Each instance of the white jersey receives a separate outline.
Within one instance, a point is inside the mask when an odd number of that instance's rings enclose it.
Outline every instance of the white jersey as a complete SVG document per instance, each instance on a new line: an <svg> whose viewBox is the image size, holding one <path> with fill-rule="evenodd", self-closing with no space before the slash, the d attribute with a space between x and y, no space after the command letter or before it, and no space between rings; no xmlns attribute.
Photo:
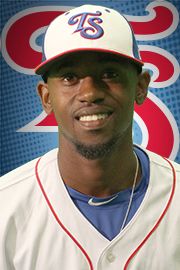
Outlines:
<svg viewBox="0 0 180 270"><path fill-rule="evenodd" d="M93 226L83 215L74 204L69 195L59 173L57 162L57 148L47 153L40 159L34 160L26 164L2 177L0 184L0 270L7 270L127 270L180 270L180 169L180 165L166 160L159 156L148 151L147 152L150 159L150 179L148 188L145 196L137 212L125 228L111 241L107 239L101 234Z"/></svg>

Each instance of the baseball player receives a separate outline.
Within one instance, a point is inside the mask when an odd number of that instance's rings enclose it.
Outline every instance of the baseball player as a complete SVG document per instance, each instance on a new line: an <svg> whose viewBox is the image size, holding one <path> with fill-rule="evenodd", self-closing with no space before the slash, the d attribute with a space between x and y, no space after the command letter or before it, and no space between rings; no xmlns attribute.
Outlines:
<svg viewBox="0 0 180 270"><path fill-rule="evenodd" d="M150 79L149 73L142 70L143 63L138 55L138 49L132 29L124 17L118 12L110 8L93 5L84 5L66 12L55 19L49 26L45 35L43 47L43 61L36 69L36 74L41 75L44 80L39 82L37 89L44 109L47 114L54 113L59 127L59 147L5 175L0 182L0 269L5 270L140 270L180 270L180 213L179 208L180 186L180 166L169 160L132 144L132 128L134 103L141 105L145 100Z"/></svg>

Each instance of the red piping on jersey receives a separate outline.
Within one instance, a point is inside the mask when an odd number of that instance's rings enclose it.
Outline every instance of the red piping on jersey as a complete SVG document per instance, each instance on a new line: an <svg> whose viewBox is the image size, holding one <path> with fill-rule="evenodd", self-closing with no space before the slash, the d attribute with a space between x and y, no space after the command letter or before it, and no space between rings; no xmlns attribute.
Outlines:
<svg viewBox="0 0 180 270"><path fill-rule="evenodd" d="M74 237L67 229L62 223L58 217L49 200L46 194L39 177L38 172L38 166L41 159L40 157L36 164L35 168L35 172L38 183L44 196L47 203L55 218L58 223L61 227L68 235L74 242L78 247L84 255L86 258L90 267L90 270L94 270L92 263L88 255L81 245L80 244Z"/></svg>
<svg viewBox="0 0 180 270"><path fill-rule="evenodd" d="M123 270L127 270L128 267L130 263L133 258L138 252L150 237L157 228L168 210L172 201L174 195L176 183L176 175L175 170L173 166L170 161L165 158L164 158L169 164L171 166L173 174L173 183L171 193L167 204L163 212L155 225L147 235L141 243L135 250L128 259L123 269Z"/></svg>

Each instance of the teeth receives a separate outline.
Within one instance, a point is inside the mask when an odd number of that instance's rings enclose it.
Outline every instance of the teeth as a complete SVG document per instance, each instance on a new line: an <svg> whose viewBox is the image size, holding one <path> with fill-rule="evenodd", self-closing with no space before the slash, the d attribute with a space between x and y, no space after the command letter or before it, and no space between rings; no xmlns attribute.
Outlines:
<svg viewBox="0 0 180 270"><path fill-rule="evenodd" d="M107 113L102 113L104 114L100 114L94 115L96 114L92 115L88 115L82 116L78 119L81 121L96 121L102 119L104 119L109 116L108 115Z"/></svg>

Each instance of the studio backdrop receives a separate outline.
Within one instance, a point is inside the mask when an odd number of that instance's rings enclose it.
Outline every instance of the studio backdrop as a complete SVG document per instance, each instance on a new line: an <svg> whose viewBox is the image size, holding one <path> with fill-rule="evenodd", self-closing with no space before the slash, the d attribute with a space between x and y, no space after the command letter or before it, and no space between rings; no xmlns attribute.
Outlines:
<svg viewBox="0 0 180 270"><path fill-rule="evenodd" d="M180 161L179 142L180 114L180 85L179 76L180 68L178 62L180 58L180 41L179 18L180 0L163 1L131 0L81 1L74 0L68 1L57 1L1 0L1 175L2 175L34 158L39 156L51 149L58 146L57 126L54 115L47 116L42 109L36 90L36 85L41 78L34 74L34 68L41 62L42 40L47 27L54 18L73 7L85 4L92 4L101 5L121 11L131 24L139 44L141 58L145 63L145 68L150 70L151 76L151 82L147 99L142 106L135 105L134 121L133 126L133 139L135 144L139 144L148 149L178 162ZM117 36L121 37L121 33L117 31Z"/></svg>

